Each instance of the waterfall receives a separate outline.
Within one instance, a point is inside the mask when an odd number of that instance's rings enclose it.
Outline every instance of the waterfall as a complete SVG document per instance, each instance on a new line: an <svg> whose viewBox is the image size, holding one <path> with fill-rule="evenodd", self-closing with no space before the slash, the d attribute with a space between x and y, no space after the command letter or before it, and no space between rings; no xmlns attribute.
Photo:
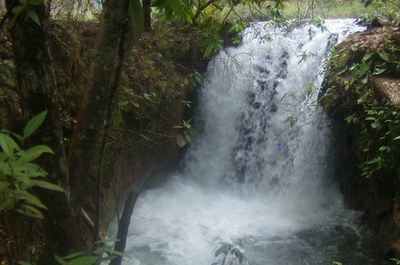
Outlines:
<svg viewBox="0 0 400 265"><path fill-rule="evenodd" d="M323 112L317 105L318 90L323 78L323 64L331 47L351 33L363 29L354 25L352 20L328 20L323 30L307 23L285 28L270 27L267 23L255 23L243 32L243 44L237 48L229 48L221 52L210 62L205 80L199 96L199 107L196 122L200 135L187 152L180 173L170 177L166 184L143 191L137 202L131 221L131 226L124 264L135 265L180 265L243 264L268 265L330 264L334 261L362 264L374 264L363 249L364 231L356 222L359 213L345 208L342 197L333 181L331 138L328 121Z"/></svg>

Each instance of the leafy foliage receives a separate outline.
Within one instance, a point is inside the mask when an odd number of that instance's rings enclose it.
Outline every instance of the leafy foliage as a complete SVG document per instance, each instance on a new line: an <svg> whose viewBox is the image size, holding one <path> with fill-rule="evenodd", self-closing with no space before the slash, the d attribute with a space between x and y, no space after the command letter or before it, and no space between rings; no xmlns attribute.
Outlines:
<svg viewBox="0 0 400 265"><path fill-rule="evenodd" d="M400 154L400 112L393 108L393 104L375 94L374 85L374 77L381 76L387 74L391 75L395 73L400 66L400 59L397 48L390 41L386 41L382 47L375 51L367 51L357 60L351 65L343 66L343 62L349 54L360 54L356 47L351 47L350 49L334 50L327 69L328 90L326 93L327 97L321 100L325 106L329 106L333 102L340 102L334 109L340 108L348 113L345 120L357 133L356 146L358 147L359 161L359 165L362 175L366 177L392 176L400 181L400 170L397 166L397 158ZM339 85L343 90L338 89Z"/></svg>
<svg viewBox="0 0 400 265"><path fill-rule="evenodd" d="M25 19L29 19L31 20L38 25L41 25L40 20L34 9L34 7L44 3L43 0L19 0L19 5L15 6L12 11L14 16L11 22L12 26L14 24L16 19L21 15L25 15Z"/></svg>
<svg viewBox="0 0 400 265"><path fill-rule="evenodd" d="M33 162L38 158L45 153L52 154L54 153L48 146L42 145L33 146L25 151L14 139L22 143L38 129L44 120L47 113L46 111L37 115L28 122L23 131L23 135L19 135L5 130L0 135L0 145L1 149L0 156L0 211L10 211L14 210L24 215L36 218L43 218L41 211L48 208L32 193L32 188L37 187L44 189L61 192L63 191L60 187L45 180L47 173L42 167Z"/></svg>
<svg viewBox="0 0 400 265"><path fill-rule="evenodd" d="M64 257L55 256L57 262L61 265L91 265L98 264L102 262L106 262L111 260L118 256L124 256L124 254L120 252L114 250L106 245L109 241L99 241L95 243L95 249L91 252L85 252L87 251L79 252L75 252L68 255Z"/></svg>
<svg viewBox="0 0 400 265"><path fill-rule="evenodd" d="M197 136L197 131L193 128L192 127L190 123L192 121L188 120L190 121L183 121L182 125L180 126L175 126L175 128L177 128L181 129L182 133L178 135L177 134L176 141L178 146L182 148L183 147L186 145L191 143L193 138Z"/></svg>
<svg viewBox="0 0 400 265"><path fill-rule="evenodd" d="M166 18L165 20L168 24L172 21L184 22L197 28L202 40L201 44L204 50L204 56L206 59L223 48L223 39L221 36L223 26L228 20L232 25L228 30L230 33L239 33L247 24L248 14L258 14L270 18L276 22L283 21L282 16L283 4L283 0L275 0L273 5L270 4L271 1L261 0L249 0L243 1L231 0L227 1L219 0L202 0L198 1L180 0L158 0L153 2L153 6ZM237 10L248 8L250 10L242 18ZM233 44L237 44L241 41L237 34L235 34L231 40ZM261 12L266 9L268 13Z"/></svg>
<svg viewBox="0 0 400 265"><path fill-rule="evenodd" d="M397 0L375 0L371 1L367 1L372 4L370 6L370 11L363 15L363 20L368 23L371 23L376 17L380 17L386 19L388 22L393 23L399 23L400 21L400 2Z"/></svg>

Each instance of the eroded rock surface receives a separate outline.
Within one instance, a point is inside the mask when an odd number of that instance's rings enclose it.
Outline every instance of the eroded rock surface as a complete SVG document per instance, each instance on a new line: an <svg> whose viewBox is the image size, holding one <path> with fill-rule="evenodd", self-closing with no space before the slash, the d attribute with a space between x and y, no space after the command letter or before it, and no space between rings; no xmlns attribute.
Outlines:
<svg viewBox="0 0 400 265"><path fill-rule="evenodd" d="M400 141L395 139L400 133L399 119L400 97L400 32L397 27L383 27L370 29L350 35L347 40L338 45L327 65L327 71L323 89L324 94L321 98L322 103L333 120L335 134L336 158L336 175L349 206L364 211L365 220L375 229L376 233L377 254L384 260L400 256L400 205L398 200L400 177L400 168L398 162Z"/></svg>

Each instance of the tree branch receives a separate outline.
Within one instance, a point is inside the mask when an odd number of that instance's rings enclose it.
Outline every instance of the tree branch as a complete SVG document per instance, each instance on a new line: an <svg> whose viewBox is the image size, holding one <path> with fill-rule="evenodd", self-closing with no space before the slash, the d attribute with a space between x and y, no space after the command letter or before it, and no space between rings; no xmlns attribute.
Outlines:
<svg viewBox="0 0 400 265"><path fill-rule="evenodd" d="M219 1L217 0L211 0L209 1L203 5L198 7L198 8L192 19L193 23L194 25L197 19L204 10L205 9L209 6Z"/></svg>
<svg viewBox="0 0 400 265"><path fill-rule="evenodd" d="M114 251L123 252L124 252L126 245L131 216L138 196L138 192L131 192L128 197L125 203L125 204L121 218L119 221L118 225L117 240L118 240L115 244ZM117 256L117 257L111 260L109 264L110 265L120 265L122 261L122 256Z"/></svg>

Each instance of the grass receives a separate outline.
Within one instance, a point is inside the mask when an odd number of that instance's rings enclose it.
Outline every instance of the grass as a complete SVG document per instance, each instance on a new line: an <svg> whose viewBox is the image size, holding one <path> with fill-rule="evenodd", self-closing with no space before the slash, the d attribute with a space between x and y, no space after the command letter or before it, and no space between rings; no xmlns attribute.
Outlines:
<svg viewBox="0 0 400 265"><path fill-rule="evenodd" d="M358 18L363 16L367 13L371 12L372 7L365 8L363 3L359 0L347 1L349 3L342 4L343 0L289 0L284 2L283 18L288 19L298 19L296 20L308 19L312 17L320 17L325 19L334 18ZM253 21L256 20L264 20L269 17L268 12L268 5L273 6L271 1L260 8L255 5L251 7L243 5L239 5L235 8L235 12L230 13L229 19L230 21L235 20L238 16L247 20ZM221 14L223 18L227 13L226 8Z"/></svg>
<svg viewBox="0 0 400 265"><path fill-rule="evenodd" d="M285 17L293 19L304 19L309 18L313 16L316 17L316 16L324 18L354 18L362 16L369 11L369 8L365 8L363 3L359 0L351 1L353 2L346 4L342 4L340 0L328 1L317 0L313 1L310 0L306 1L299 1L291 0L285 5L284 14ZM314 2L313 9L311 8L312 6L311 2Z"/></svg>

